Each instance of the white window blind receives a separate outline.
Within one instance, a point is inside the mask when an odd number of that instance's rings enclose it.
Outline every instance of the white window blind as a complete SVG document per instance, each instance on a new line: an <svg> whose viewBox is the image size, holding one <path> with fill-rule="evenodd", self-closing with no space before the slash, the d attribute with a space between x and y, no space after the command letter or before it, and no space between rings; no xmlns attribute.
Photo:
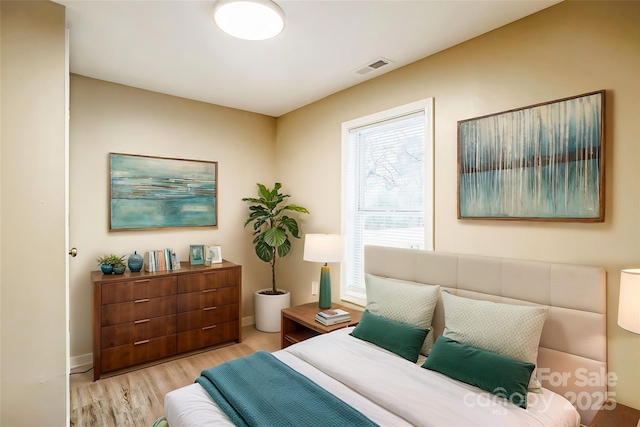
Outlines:
<svg viewBox="0 0 640 427"><path fill-rule="evenodd" d="M431 212L431 180L432 168L425 166L432 160L430 130L431 110L426 108L423 101L418 109L415 104L343 124L343 160L345 180L343 184L343 233L347 235L348 248L347 262L342 268L342 299L361 303L364 296L363 245L376 245L405 248L432 249Z"/></svg>

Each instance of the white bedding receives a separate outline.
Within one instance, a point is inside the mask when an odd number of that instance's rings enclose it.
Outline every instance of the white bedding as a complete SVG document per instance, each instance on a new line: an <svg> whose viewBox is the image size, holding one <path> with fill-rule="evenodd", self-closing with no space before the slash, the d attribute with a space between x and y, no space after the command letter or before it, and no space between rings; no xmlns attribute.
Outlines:
<svg viewBox="0 0 640 427"><path fill-rule="evenodd" d="M540 394L528 393L528 409L523 409L502 398L421 367L381 348L348 335L352 328L346 328L305 341L274 353L276 357L340 398L381 426L517 426L544 426L579 427L579 414L565 398L546 389ZM225 426L233 425L226 415L220 411L204 389L198 383L169 392L165 397L164 411L170 427Z"/></svg>

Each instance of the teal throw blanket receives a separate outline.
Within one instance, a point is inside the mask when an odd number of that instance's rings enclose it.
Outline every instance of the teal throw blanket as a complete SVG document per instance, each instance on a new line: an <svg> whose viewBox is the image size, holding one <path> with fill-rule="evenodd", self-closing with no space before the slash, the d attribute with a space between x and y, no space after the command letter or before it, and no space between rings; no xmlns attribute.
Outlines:
<svg viewBox="0 0 640 427"><path fill-rule="evenodd" d="M282 362L266 351L260 351L249 356L243 357L203 371L196 381L206 389L216 403L230 418L236 426L276 426L280 427L291 426L299 427L308 426L338 427L377 426L362 414L315 383Z"/></svg>

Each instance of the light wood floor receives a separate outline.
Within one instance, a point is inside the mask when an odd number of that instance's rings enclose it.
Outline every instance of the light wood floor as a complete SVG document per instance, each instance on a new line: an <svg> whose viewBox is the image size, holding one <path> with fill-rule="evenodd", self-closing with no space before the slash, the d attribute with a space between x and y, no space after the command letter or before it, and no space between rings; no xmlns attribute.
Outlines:
<svg viewBox="0 0 640 427"><path fill-rule="evenodd" d="M243 342L122 374L109 377L104 376L99 380L93 383L93 370L80 374L72 374L70 378L70 401L71 411L70 416L71 426L88 427L92 426L109 427L135 426L150 427L154 421L163 415L163 407L164 395L170 391L193 383L203 370L230 360L251 354L258 350L275 351L280 349L280 333L262 333L251 326L243 327ZM80 367L74 371L83 371Z"/></svg>

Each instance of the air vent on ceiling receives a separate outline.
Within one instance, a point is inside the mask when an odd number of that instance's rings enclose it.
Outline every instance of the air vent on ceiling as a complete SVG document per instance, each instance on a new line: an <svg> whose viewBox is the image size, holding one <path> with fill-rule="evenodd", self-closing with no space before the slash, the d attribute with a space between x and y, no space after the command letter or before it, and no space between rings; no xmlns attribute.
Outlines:
<svg viewBox="0 0 640 427"><path fill-rule="evenodd" d="M385 58L380 57L359 68L355 70L355 73L362 75L366 74L373 71L377 70L393 62Z"/></svg>

